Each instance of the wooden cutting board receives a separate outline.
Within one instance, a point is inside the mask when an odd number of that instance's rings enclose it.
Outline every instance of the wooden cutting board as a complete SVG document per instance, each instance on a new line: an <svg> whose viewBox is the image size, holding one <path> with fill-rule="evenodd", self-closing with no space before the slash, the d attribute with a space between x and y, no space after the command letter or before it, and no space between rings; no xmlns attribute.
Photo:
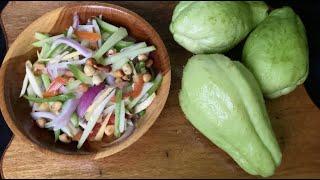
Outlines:
<svg viewBox="0 0 320 180"><path fill-rule="evenodd" d="M170 93L165 108L151 129L140 139L128 148L109 157L98 160L77 160L59 159L42 154L15 137L2 158L2 170L4 178L255 178L242 171L228 155L214 145L196 130L192 126L185 118L179 106L178 95L183 67L186 63L187 58L192 55L177 45L173 40L168 28L175 2L110 2L132 10L142 16L158 31L166 46L170 55L172 72L172 81ZM274 178L313 178L320 177L320 111L312 102L302 85L293 92L275 100L267 100L267 106L274 130L283 153L282 163L275 173ZM32 22L45 13L61 6L76 2L42 2L10 2L4 10L1 16L9 45L14 41L18 34Z"/></svg>

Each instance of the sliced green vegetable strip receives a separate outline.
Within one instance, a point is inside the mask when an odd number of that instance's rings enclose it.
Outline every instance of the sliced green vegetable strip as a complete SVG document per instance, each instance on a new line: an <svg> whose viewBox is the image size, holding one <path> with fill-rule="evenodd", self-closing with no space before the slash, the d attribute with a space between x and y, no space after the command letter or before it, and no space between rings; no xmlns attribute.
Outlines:
<svg viewBox="0 0 320 180"><path fill-rule="evenodd" d="M104 54L110 49L117 43L128 35L128 34L125 28L120 27L117 31L110 36L103 44L94 55L93 58L97 60L101 60L100 59L103 55Z"/></svg>
<svg viewBox="0 0 320 180"><path fill-rule="evenodd" d="M25 65L26 65L26 75L28 76L29 82L33 90L38 97L42 97L42 94L41 87L37 79L33 73L31 69L32 67L32 63L28 60Z"/></svg>
<svg viewBox="0 0 320 180"><path fill-rule="evenodd" d="M124 51L109 57L105 58L101 63L105 65L112 64L121 59L126 57L131 59L134 58L140 54L148 53L155 50L155 47L153 46L148 46L150 47L143 48L132 50Z"/></svg>
<svg viewBox="0 0 320 180"><path fill-rule="evenodd" d="M145 114L146 110L143 110L139 112L138 115L141 117Z"/></svg>
<svg viewBox="0 0 320 180"><path fill-rule="evenodd" d="M55 131L54 132L55 138L55 142L59 139L60 131L61 133L60 129Z"/></svg>
<svg viewBox="0 0 320 180"><path fill-rule="evenodd" d="M79 80L76 80L68 82L67 86L66 87L68 91L69 92L70 92L76 89L77 88L78 88L81 83L81 81Z"/></svg>
<svg viewBox="0 0 320 180"><path fill-rule="evenodd" d="M51 58L56 56L56 55L60 54L68 48L68 46L64 44L59 44L58 46L51 48L50 52L48 53L48 57Z"/></svg>
<svg viewBox="0 0 320 180"><path fill-rule="evenodd" d="M43 40L49 38L49 35L37 32L35 34L35 38L38 40Z"/></svg>
<svg viewBox="0 0 320 180"><path fill-rule="evenodd" d="M69 99L75 98L75 95L73 93L69 93L67 94L63 94L47 98L40 98L24 95L23 97L30 101L40 103L47 102L64 101L68 100Z"/></svg>
<svg viewBox="0 0 320 180"><path fill-rule="evenodd" d="M84 74L76 65L70 64L68 66L70 70L76 78L77 79L84 83L89 84L91 85L92 83L92 79Z"/></svg>
<svg viewBox="0 0 320 180"><path fill-rule="evenodd" d="M44 43L43 47L42 47L40 55L41 59L44 59L48 57L48 54L50 50L51 46L49 43Z"/></svg>
<svg viewBox="0 0 320 180"><path fill-rule="evenodd" d="M43 82L45 88L47 91L49 87L51 82L50 83L50 79L48 75L46 74L41 74L41 78Z"/></svg>
<svg viewBox="0 0 320 180"><path fill-rule="evenodd" d="M71 122L73 125L73 126L77 128L78 126L79 128L79 120L77 115L75 114L77 113L73 113L71 117Z"/></svg>
<svg viewBox="0 0 320 180"><path fill-rule="evenodd" d="M43 43L50 43L59 38L64 37L64 35L62 34L54 36L38 41L34 42L32 45L36 47L41 47L45 44Z"/></svg>
<svg viewBox="0 0 320 180"><path fill-rule="evenodd" d="M158 74L154 80L153 83L152 87L147 91L148 96L152 95L159 87L161 84L163 77L161 73L158 73Z"/></svg>
<svg viewBox="0 0 320 180"><path fill-rule="evenodd" d="M142 73L142 74L146 73L145 62L141 61L137 63L135 67L135 69L136 69L138 73Z"/></svg>
<svg viewBox="0 0 320 180"><path fill-rule="evenodd" d="M118 61L112 65L112 69L115 70L120 69L123 65L129 61L131 61L127 58L124 58Z"/></svg>
<svg viewBox="0 0 320 180"><path fill-rule="evenodd" d="M96 18L96 20L98 24L103 31L112 32L116 32L119 28L113 25L106 22L99 18Z"/></svg>
<svg viewBox="0 0 320 180"><path fill-rule="evenodd" d="M122 40L120 41L113 46L119 51L124 48L129 47L135 43L131 41L126 41ZM105 41L106 40L110 37L111 34L110 34L106 32L105 31L102 35L102 39Z"/></svg>
<svg viewBox="0 0 320 180"><path fill-rule="evenodd" d="M120 132L120 126L119 128L120 122L120 117L121 105L122 95L122 91L121 89L117 89L116 94L116 98L115 113L115 129L114 134L116 137L120 137L121 133Z"/></svg>
<svg viewBox="0 0 320 180"><path fill-rule="evenodd" d="M118 51L122 49L130 46L134 44L134 42L130 41L124 41L123 40L119 41L117 44L116 43L114 47L118 50Z"/></svg>
<svg viewBox="0 0 320 180"><path fill-rule="evenodd" d="M135 50L147 47L147 46L146 42L140 42L138 43L137 43L125 48L125 49L122 50L124 51L128 51Z"/></svg>

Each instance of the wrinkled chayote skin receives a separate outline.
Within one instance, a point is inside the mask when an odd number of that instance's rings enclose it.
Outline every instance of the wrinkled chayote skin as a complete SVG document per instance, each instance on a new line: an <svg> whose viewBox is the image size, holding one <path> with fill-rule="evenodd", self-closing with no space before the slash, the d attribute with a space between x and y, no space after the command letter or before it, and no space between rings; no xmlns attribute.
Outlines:
<svg viewBox="0 0 320 180"><path fill-rule="evenodd" d="M268 7L264 2L256 1L252 2L220 1L182 1L177 4L174 10L170 26L170 30L173 35L175 41L189 51L195 54L204 53L213 53L224 52L232 48L245 38L250 31L267 16Z"/></svg>
<svg viewBox="0 0 320 180"><path fill-rule="evenodd" d="M273 10L267 18L262 22L259 25L249 36L244 45L242 61L245 65L254 75L260 85L261 88L264 95L269 98L275 98L289 93L295 89L296 87L304 82L308 74L309 59L308 56L308 45L304 26L300 19L291 8L285 6L284 8Z"/></svg>
<svg viewBox="0 0 320 180"><path fill-rule="evenodd" d="M240 62L232 61L227 56L216 54L202 55L194 55L188 62L184 69L182 81L182 88L179 95L180 106L189 121L203 134L215 144L229 154L244 170L253 175L260 175L264 177L271 176L274 172L276 167L280 164L282 155L270 123L261 91L257 82L251 72L246 69Z"/></svg>

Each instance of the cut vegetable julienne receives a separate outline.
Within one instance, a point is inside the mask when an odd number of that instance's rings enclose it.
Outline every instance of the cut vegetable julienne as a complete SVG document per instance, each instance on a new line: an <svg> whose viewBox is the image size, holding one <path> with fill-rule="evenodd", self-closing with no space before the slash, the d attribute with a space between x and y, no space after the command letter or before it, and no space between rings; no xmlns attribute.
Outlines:
<svg viewBox="0 0 320 180"><path fill-rule="evenodd" d="M48 102L63 101L64 101L75 98L75 95L73 93L69 93L67 94L63 94L47 98L41 98L33 97L25 95L23 97L30 101L38 103Z"/></svg>
<svg viewBox="0 0 320 180"><path fill-rule="evenodd" d="M99 18L96 18L97 23L98 23L102 30L109 32L116 32L118 29L119 28L115 26L104 21Z"/></svg>
<svg viewBox="0 0 320 180"><path fill-rule="evenodd" d="M25 75L23 82L22 88L20 94L19 98L20 97L22 97L25 93L27 89L28 83L29 82L28 79L27 75Z"/></svg>
<svg viewBox="0 0 320 180"><path fill-rule="evenodd" d="M71 25L68 29L66 37L69 38L71 38L73 33L74 33L74 30L72 26Z"/></svg>
<svg viewBox="0 0 320 180"><path fill-rule="evenodd" d="M80 80L76 80L72 81L69 81L66 87L67 88L67 92L72 92L73 91L80 86L81 82Z"/></svg>
<svg viewBox="0 0 320 180"><path fill-rule="evenodd" d="M41 59L46 59L48 56L48 54L50 50L51 45L48 43L44 43L44 44L41 50L40 55L39 55Z"/></svg>
<svg viewBox="0 0 320 180"><path fill-rule="evenodd" d="M26 67L26 74L30 83L31 86L33 90L37 96L42 98L43 97L42 95L41 88L37 82L37 81L33 73L32 72L31 67L32 69L32 65L30 61L28 60L25 65Z"/></svg>
<svg viewBox="0 0 320 180"><path fill-rule="evenodd" d="M148 97L147 99L142 102L138 104L134 107L134 111L132 112L137 113L138 113L147 108L153 101L156 96L154 92L153 94Z"/></svg>
<svg viewBox="0 0 320 180"><path fill-rule="evenodd" d="M128 35L127 30L124 28L121 27L107 39L94 55L93 58L97 60L100 60L101 57L118 42L124 38Z"/></svg>
<svg viewBox="0 0 320 180"><path fill-rule="evenodd" d="M154 51L155 49L155 47L153 46L149 46L149 47L137 49L125 51L118 53L112 56L110 56L104 59L101 63L105 65L111 64L116 62L123 58L127 58L132 59L139 55L140 54L148 53Z"/></svg>
<svg viewBox="0 0 320 180"><path fill-rule="evenodd" d="M163 77L161 73L162 72L158 73L156 77L153 82L153 86L147 91L148 96L150 96L152 94L160 87Z"/></svg>
<svg viewBox="0 0 320 180"><path fill-rule="evenodd" d="M84 83L89 84L91 85L92 83L92 79L84 74L76 65L70 64L68 66L70 70L77 79Z"/></svg>
<svg viewBox="0 0 320 180"><path fill-rule="evenodd" d="M99 106L95 109L94 110L88 121L88 123L78 143L77 148L80 149L92 130L100 116L103 111L104 108L114 94L114 89L102 102Z"/></svg>
<svg viewBox="0 0 320 180"><path fill-rule="evenodd" d="M111 106L113 107L111 111L110 110L110 109L109 107L109 112L110 111L105 118L104 119L98 132L97 133L97 134L94 139L96 141L101 141L103 137L106 127L112 114L114 107L115 106Z"/></svg>
<svg viewBox="0 0 320 180"><path fill-rule="evenodd" d="M114 47L119 51L134 44L134 42L130 41L126 41L122 40L120 41L117 43L116 43ZM110 33L105 32L101 35L102 37L102 38L104 41L108 39L111 35Z"/></svg>
<svg viewBox="0 0 320 180"><path fill-rule="evenodd" d="M122 58L122 59L112 64L112 70L114 71L119 69L122 68L123 65L129 61L130 61L129 58Z"/></svg>
<svg viewBox="0 0 320 180"><path fill-rule="evenodd" d="M49 76L46 74L41 74L41 78L45 88L45 90L49 90L48 89L51 83L50 80Z"/></svg>
<svg viewBox="0 0 320 180"><path fill-rule="evenodd" d="M125 117L125 109L124 100L122 100L121 103L120 109L119 128L120 133L123 133L125 129L126 120Z"/></svg>
<svg viewBox="0 0 320 180"><path fill-rule="evenodd" d="M37 32L35 34L35 38L38 40L43 40L49 38L49 35L47 34L45 34Z"/></svg>
<svg viewBox="0 0 320 180"><path fill-rule="evenodd" d="M98 41L98 47L100 48L102 46L101 33L100 29L95 19L93 19L92 22L93 28L96 33L99 34L100 37Z"/></svg>
<svg viewBox="0 0 320 180"><path fill-rule="evenodd" d="M55 142L59 139L59 137L61 130L60 129L55 131L54 130Z"/></svg>
<svg viewBox="0 0 320 180"><path fill-rule="evenodd" d="M114 134L116 137L120 137L121 134L120 129L120 124L121 108L121 104L122 100L121 102L122 96L122 90L118 89L117 88L116 94L116 98L115 115L115 129Z"/></svg>
<svg viewBox="0 0 320 180"><path fill-rule="evenodd" d="M137 43L125 48L121 50L121 52L125 51L129 51L143 48L147 47L147 44L144 42L139 42L141 43Z"/></svg>
<svg viewBox="0 0 320 180"><path fill-rule="evenodd" d="M79 121L78 117L76 113L73 113L70 120L71 120L71 124L72 123L74 127L79 127Z"/></svg>
<svg viewBox="0 0 320 180"><path fill-rule="evenodd" d="M64 34L59 34L61 35L58 35L46 38L39 41L33 43L32 45L36 47L41 47L46 43L52 43L54 40L64 37Z"/></svg>
<svg viewBox="0 0 320 180"><path fill-rule="evenodd" d="M148 90L152 87L153 83L152 83L148 82L150 83L145 83L142 90L140 94L129 103L128 108L131 109L137 104L142 97L146 94Z"/></svg>
<svg viewBox="0 0 320 180"><path fill-rule="evenodd" d="M103 100L104 99L115 89L113 88L107 88L103 90L98 94L97 95L90 106L88 108L85 115L85 119L89 120L89 119L93 112L96 108Z"/></svg>

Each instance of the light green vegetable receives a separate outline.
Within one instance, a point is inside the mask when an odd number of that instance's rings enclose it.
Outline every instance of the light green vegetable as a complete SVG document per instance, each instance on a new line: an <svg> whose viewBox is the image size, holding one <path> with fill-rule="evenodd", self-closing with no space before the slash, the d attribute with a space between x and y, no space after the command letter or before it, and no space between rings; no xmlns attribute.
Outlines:
<svg viewBox="0 0 320 180"><path fill-rule="evenodd" d="M123 58L113 64L112 65L112 69L115 70L120 69L123 65L129 61L131 61L127 58Z"/></svg>
<svg viewBox="0 0 320 180"><path fill-rule="evenodd" d="M37 32L35 33L35 37L37 40L41 40L49 38L49 35L47 34L45 34Z"/></svg>
<svg viewBox="0 0 320 180"><path fill-rule="evenodd" d="M49 87L51 82L50 83L50 79L48 75L46 74L41 74L41 78L44 86L47 91Z"/></svg>
<svg viewBox="0 0 320 180"><path fill-rule="evenodd" d="M88 84L92 84L92 79L84 74L76 65L70 64L68 66L71 72L72 72L76 79L77 79L84 83Z"/></svg>
<svg viewBox="0 0 320 180"><path fill-rule="evenodd" d="M97 51L94 55L93 58L97 60L101 60L100 59L103 55L104 54L110 49L117 43L128 35L128 34L125 28L120 27L118 30L109 37Z"/></svg>
<svg viewBox="0 0 320 180"><path fill-rule="evenodd" d="M134 44L134 42L130 41L126 41L122 40L120 41L113 46L119 51L124 48L128 47ZM111 34L106 32L105 31L102 35L102 38L105 42L111 35Z"/></svg>
<svg viewBox="0 0 320 180"><path fill-rule="evenodd" d="M70 92L71 92L78 88L80 86L81 82L80 80L77 80L73 81L69 81L66 87L69 93Z"/></svg>
<svg viewBox="0 0 320 180"><path fill-rule="evenodd" d="M264 95L269 98L275 98L289 93L295 89L299 85L303 83L307 77L308 73L309 60L308 57L308 47L306 34L304 26L300 19L291 8L287 7L274 10L270 14L249 36L244 46L242 59L245 65L255 76L259 83Z"/></svg>
<svg viewBox="0 0 320 180"><path fill-rule="evenodd" d="M51 48L49 54L48 52L48 57L52 58L53 57L58 56L56 55L60 54L68 48L68 46L64 44L60 44L55 47L53 47Z"/></svg>
<svg viewBox="0 0 320 180"><path fill-rule="evenodd" d="M163 77L161 73L158 73L155 79L154 79L152 87L147 91L148 96L149 96L156 92L156 90L160 87Z"/></svg>
<svg viewBox="0 0 320 180"><path fill-rule="evenodd" d="M67 94L63 94L47 98L40 98L24 95L23 97L30 101L38 103L48 102L63 101L64 101L75 98L75 95L73 93L69 93Z"/></svg>
<svg viewBox="0 0 320 180"><path fill-rule="evenodd" d="M70 120L71 120L72 125L77 128L78 126L79 128L79 121L78 117L76 113L73 113Z"/></svg>
<svg viewBox="0 0 320 180"><path fill-rule="evenodd" d="M232 48L245 38L249 32L267 16L268 6L263 2L246 2L232 1L234 2L226 1L182 1L175 7L170 26L170 30L173 35L175 41L189 51L196 54L203 53L211 53L224 52Z"/></svg>
<svg viewBox="0 0 320 180"><path fill-rule="evenodd" d="M39 41L34 42L32 45L36 47L41 47L46 43L51 43L55 40L59 38L64 37L64 35L62 34L54 36L47 38L43 39Z"/></svg>
<svg viewBox="0 0 320 180"><path fill-rule="evenodd" d="M41 85L33 73L31 69L32 68L32 64L29 60L25 63L26 69L26 74L28 78L30 84L34 93L39 97L42 97Z"/></svg>
<svg viewBox="0 0 320 180"><path fill-rule="evenodd" d="M59 130L54 131L55 139L55 143L59 138L59 136L61 132L60 128Z"/></svg>
<svg viewBox="0 0 320 180"><path fill-rule="evenodd" d="M48 43L44 43L43 47L42 47L40 55L41 59L43 59L47 58L50 51L50 49L51 45Z"/></svg>
<svg viewBox="0 0 320 180"><path fill-rule="evenodd" d="M113 25L106 22L99 18L95 18L100 28L104 31L106 31L110 33L111 31L111 33L116 32L119 28Z"/></svg>
<svg viewBox="0 0 320 180"><path fill-rule="evenodd" d="M180 105L187 118L193 125L196 128L215 144L226 152L248 173L254 175L259 175L266 177L273 175L276 168L280 164L282 155L271 125L267 112L262 94L258 84L251 72L244 67L240 62L232 61L226 56L218 54L211 54L209 55L196 55L190 58L184 69L182 81L182 88L179 95Z"/></svg>
<svg viewBox="0 0 320 180"><path fill-rule="evenodd" d="M122 97L122 91L121 89L117 89L116 92L116 97L115 114L115 129L114 134L116 137L120 137L121 133L120 132L120 118Z"/></svg>
<svg viewBox="0 0 320 180"><path fill-rule="evenodd" d="M110 56L104 59L101 63L105 65L111 64L114 63L123 58L127 58L132 59L139 55L140 54L148 53L155 50L155 47L153 46L149 46L147 47L138 49L128 50L118 53L112 56Z"/></svg>

